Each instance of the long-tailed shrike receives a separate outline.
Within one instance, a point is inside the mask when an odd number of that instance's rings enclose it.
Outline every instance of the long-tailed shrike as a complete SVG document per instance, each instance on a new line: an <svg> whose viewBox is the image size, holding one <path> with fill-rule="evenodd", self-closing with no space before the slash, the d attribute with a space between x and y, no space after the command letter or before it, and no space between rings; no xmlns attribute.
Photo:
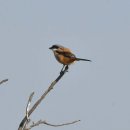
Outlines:
<svg viewBox="0 0 130 130"><path fill-rule="evenodd" d="M87 59L78 58L73 54L69 48L64 47L60 45L55 44L57 45L53 45L48 49L51 49L53 51L54 55L58 62L61 62L59 63L63 64L63 67L61 71L62 72L65 66L66 67L68 68L68 66L76 61L92 61Z"/></svg>

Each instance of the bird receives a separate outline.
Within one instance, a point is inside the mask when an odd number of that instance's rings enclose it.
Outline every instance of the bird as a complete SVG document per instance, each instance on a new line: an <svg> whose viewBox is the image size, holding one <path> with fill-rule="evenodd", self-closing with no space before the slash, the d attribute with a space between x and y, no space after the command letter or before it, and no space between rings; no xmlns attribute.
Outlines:
<svg viewBox="0 0 130 130"><path fill-rule="evenodd" d="M61 68L61 73L63 71L65 67L66 67L68 71L68 66L75 62L76 61L87 61L91 62L91 60L79 58L77 58L75 54L74 55L70 49L65 47L61 45L55 44L56 45L52 45L49 49L51 49L52 50L57 61L63 65L62 70Z"/></svg>

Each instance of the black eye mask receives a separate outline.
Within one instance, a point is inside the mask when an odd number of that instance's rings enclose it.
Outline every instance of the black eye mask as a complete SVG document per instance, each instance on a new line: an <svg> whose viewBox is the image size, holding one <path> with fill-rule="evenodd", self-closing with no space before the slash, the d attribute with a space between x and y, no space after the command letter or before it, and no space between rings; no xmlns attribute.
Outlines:
<svg viewBox="0 0 130 130"><path fill-rule="evenodd" d="M53 45L53 46L48 49L58 49L60 47L56 45Z"/></svg>

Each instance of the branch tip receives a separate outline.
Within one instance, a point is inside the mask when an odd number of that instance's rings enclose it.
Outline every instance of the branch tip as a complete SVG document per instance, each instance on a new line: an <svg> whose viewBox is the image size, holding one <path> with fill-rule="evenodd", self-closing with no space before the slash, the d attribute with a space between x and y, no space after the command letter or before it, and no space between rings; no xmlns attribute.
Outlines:
<svg viewBox="0 0 130 130"><path fill-rule="evenodd" d="M3 79L5 80L0 81L0 85L8 81L8 79Z"/></svg>

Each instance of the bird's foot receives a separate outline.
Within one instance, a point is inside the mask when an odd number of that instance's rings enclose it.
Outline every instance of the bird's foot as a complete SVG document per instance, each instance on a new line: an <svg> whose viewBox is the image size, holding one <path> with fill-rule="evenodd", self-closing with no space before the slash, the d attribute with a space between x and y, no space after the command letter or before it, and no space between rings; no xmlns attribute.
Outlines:
<svg viewBox="0 0 130 130"><path fill-rule="evenodd" d="M64 70L66 72L68 72L69 67L67 66L69 65L67 65Z"/></svg>
<svg viewBox="0 0 130 130"><path fill-rule="evenodd" d="M65 72L63 71L64 70L60 71L60 75L61 75Z"/></svg>
<svg viewBox="0 0 130 130"><path fill-rule="evenodd" d="M69 67L67 66L69 65L65 66L65 68L61 70L60 75L66 72L68 72Z"/></svg>

